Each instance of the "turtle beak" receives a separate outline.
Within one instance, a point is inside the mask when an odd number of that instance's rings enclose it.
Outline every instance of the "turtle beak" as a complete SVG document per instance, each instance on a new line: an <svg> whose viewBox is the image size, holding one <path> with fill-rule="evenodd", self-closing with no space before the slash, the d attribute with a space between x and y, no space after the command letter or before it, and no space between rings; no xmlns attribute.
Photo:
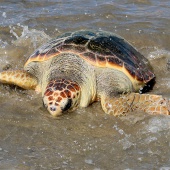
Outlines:
<svg viewBox="0 0 170 170"><path fill-rule="evenodd" d="M60 107L55 105L55 104L52 103L54 102L48 102L45 97L43 100L43 104L44 106L53 117L56 117L61 115L63 111Z"/></svg>
<svg viewBox="0 0 170 170"><path fill-rule="evenodd" d="M56 105L56 101L55 100L51 101L50 102L46 96L43 98L43 103L45 107L53 117L56 117L62 115L62 113L70 109L72 105L72 100L67 98L62 100L58 103Z"/></svg>
<svg viewBox="0 0 170 170"><path fill-rule="evenodd" d="M52 105L47 108L47 109L52 116L55 117L60 116L62 114L62 110L57 106L54 106Z"/></svg>

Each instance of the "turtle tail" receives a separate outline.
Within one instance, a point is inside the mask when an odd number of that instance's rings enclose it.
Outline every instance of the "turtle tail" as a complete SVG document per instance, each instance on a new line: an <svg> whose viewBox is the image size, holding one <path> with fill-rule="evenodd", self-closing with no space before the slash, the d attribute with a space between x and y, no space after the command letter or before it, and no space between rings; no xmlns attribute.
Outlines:
<svg viewBox="0 0 170 170"><path fill-rule="evenodd" d="M0 82L6 84L13 84L18 86L24 89L30 89L35 90L35 87L36 89L38 83L36 77L35 77L29 73L23 70L15 70L13 71L6 71L0 72Z"/></svg>

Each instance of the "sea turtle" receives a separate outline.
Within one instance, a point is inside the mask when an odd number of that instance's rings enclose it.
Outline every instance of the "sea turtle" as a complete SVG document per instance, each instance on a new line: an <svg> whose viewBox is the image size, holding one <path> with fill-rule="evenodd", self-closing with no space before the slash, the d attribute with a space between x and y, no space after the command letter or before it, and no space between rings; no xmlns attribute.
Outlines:
<svg viewBox="0 0 170 170"><path fill-rule="evenodd" d="M147 94L140 94L152 89L155 81L155 76L150 67L148 60L123 38L113 33L103 31L81 30L80 31L70 32L64 34L50 41L36 50L28 59L25 64L24 70L4 71L0 73L0 82L10 84L14 84L25 89L33 89L42 93L43 101L44 105L53 116L61 115L64 111L71 111L78 107L86 107L90 104L95 101L101 100L102 107L105 113L111 114L117 116L125 115L129 112L138 109L151 114L170 114L170 101L159 95Z"/></svg>

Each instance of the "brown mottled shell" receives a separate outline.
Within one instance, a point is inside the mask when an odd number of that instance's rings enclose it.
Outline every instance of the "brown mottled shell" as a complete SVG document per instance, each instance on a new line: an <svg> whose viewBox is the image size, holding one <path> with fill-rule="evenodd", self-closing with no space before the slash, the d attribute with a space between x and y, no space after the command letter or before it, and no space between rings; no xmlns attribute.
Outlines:
<svg viewBox="0 0 170 170"><path fill-rule="evenodd" d="M105 67L119 70L123 72L133 81L141 82L145 84L156 76L150 71L150 67L147 59L142 55L131 45L125 40L121 37L112 33L108 32L100 31L87 31L83 30L79 31L70 33L66 33L49 42L38 49L30 56L25 65L31 62L36 61L44 61L49 59L53 57L57 57L58 54L63 53L74 53L78 55L85 60L91 64L97 67Z"/></svg>

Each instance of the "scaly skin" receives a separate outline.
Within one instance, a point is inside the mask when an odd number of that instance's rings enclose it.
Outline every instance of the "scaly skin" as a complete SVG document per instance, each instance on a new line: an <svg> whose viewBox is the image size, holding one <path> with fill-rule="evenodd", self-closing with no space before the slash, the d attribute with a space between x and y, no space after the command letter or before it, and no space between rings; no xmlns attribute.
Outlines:
<svg viewBox="0 0 170 170"><path fill-rule="evenodd" d="M46 88L46 90L44 94L43 101L45 106L52 116L57 116L61 115L64 111L71 110L73 110L77 108L79 104L80 96L80 90L81 90L78 84L77 83L70 80L60 79L56 80L53 80L49 82Z"/></svg>
<svg viewBox="0 0 170 170"><path fill-rule="evenodd" d="M15 70L11 71L8 71L0 72L0 82L6 84L13 84L18 86L24 89L28 89L35 90L38 84L37 79L26 71L22 70Z"/></svg>
<svg viewBox="0 0 170 170"><path fill-rule="evenodd" d="M143 94L133 93L129 93L131 94L123 95L117 99L116 97L110 98L108 97L101 99L102 106L104 111L108 114L110 114L116 116L123 116L129 114L127 113L133 111L137 110L140 110L152 115L161 114L170 115L170 100L167 99L162 97L161 95Z"/></svg>

